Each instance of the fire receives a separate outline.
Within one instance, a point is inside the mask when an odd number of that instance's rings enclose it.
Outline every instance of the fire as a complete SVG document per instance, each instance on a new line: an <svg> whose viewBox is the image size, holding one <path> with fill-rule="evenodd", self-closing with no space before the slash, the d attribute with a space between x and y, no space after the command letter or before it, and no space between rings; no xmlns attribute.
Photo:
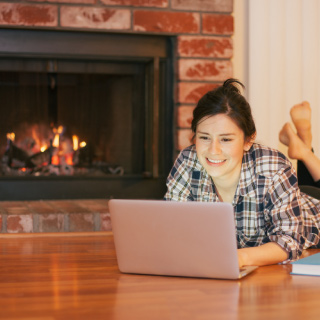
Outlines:
<svg viewBox="0 0 320 320"><path fill-rule="evenodd" d="M41 174L41 167L45 167L43 173L46 174L49 172L53 174L65 174L69 175L74 173L75 168L73 167L79 164L83 150L87 145L86 141L81 141L79 137L75 134L70 137L67 134L65 135L66 128L62 126L52 127L43 127L39 128L33 125L28 131L27 140L18 130L17 135L13 132L7 133L7 144L8 166L12 168L16 168L17 164L20 165L21 159L14 156L12 152L13 148L20 149L24 151L29 157L31 165L28 162L28 167L18 167L19 172Z"/></svg>
<svg viewBox="0 0 320 320"><path fill-rule="evenodd" d="M59 165L60 164L60 160L58 155L53 155L51 159L51 163L54 165Z"/></svg>
<svg viewBox="0 0 320 320"><path fill-rule="evenodd" d="M59 128L53 128L53 132L54 134L58 134L59 135L63 133L64 129L64 127L62 126L57 127Z"/></svg>
<svg viewBox="0 0 320 320"><path fill-rule="evenodd" d="M79 146L79 139L77 135L73 135L72 137L73 143L73 149L74 151L78 150Z"/></svg>
<svg viewBox="0 0 320 320"><path fill-rule="evenodd" d="M83 140L80 144L80 148L84 148L86 146L86 142L84 141Z"/></svg>
<svg viewBox="0 0 320 320"><path fill-rule="evenodd" d="M66 164L71 165L73 165L73 158L71 154L67 154L66 156L65 154L65 160Z"/></svg>
<svg viewBox="0 0 320 320"><path fill-rule="evenodd" d="M15 133L11 132L13 133L7 133L7 139L12 141L13 143L15 139Z"/></svg>
<svg viewBox="0 0 320 320"><path fill-rule="evenodd" d="M53 147L59 148L59 143L60 145L59 139L60 141L60 135L62 135L64 130L64 127L62 126L57 127L59 128L53 128L53 133L55 134L52 144Z"/></svg>
<svg viewBox="0 0 320 320"><path fill-rule="evenodd" d="M86 146L86 142L84 141L83 141L79 143L79 139L77 135L73 135L72 137L73 143L73 150L76 151L80 148L84 148Z"/></svg>
<svg viewBox="0 0 320 320"><path fill-rule="evenodd" d="M53 141L52 144L53 147L59 148L59 135L60 134L56 133Z"/></svg>

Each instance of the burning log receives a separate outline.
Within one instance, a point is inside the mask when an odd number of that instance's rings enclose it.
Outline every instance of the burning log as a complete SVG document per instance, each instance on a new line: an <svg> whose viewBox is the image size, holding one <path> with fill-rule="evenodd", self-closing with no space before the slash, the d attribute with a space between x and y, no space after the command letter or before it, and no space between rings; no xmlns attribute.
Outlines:
<svg viewBox="0 0 320 320"><path fill-rule="evenodd" d="M24 150L18 147L10 140L8 143L8 147L4 155L3 163L4 162L6 162L9 167L11 167L14 160L16 160L23 164L26 162L29 156Z"/></svg>
<svg viewBox="0 0 320 320"><path fill-rule="evenodd" d="M90 143L88 144L84 141L80 142L78 136L73 135L71 139L63 136L64 131L64 127L54 128L52 134L47 136L46 139L40 139L36 134L29 136L18 134L18 139L16 139L15 133L7 133L7 142L6 151L0 162L0 175L4 175L19 176L23 175L44 176L62 175L65 176L78 175L87 176L124 175L124 168L116 164L112 164L97 160L94 145Z"/></svg>
<svg viewBox="0 0 320 320"><path fill-rule="evenodd" d="M25 165L30 168L38 167L46 165L51 164L51 161L52 155L55 149L54 147L49 147L49 148L42 152L39 152L33 155L26 160Z"/></svg>

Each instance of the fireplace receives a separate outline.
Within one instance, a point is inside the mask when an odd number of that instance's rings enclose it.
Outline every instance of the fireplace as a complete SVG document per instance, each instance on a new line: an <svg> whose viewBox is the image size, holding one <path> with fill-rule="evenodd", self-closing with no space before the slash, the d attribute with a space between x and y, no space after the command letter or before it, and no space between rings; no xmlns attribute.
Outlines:
<svg viewBox="0 0 320 320"><path fill-rule="evenodd" d="M134 35L35 30L8 30L0 30L0 80L1 113L0 128L0 154L1 162L0 185L0 200L72 199L79 198L161 198L165 191L165 179L172 164L173 139L172 128L173 103L172 98L172 39L161 36L140 36Z"/></svg>

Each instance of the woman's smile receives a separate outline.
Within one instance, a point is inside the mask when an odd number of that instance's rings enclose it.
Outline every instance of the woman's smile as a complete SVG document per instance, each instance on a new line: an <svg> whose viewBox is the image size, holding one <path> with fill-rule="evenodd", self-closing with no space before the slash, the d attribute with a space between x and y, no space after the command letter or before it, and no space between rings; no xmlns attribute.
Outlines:
<svg viewBox="0 0 320 320"><path fill-rule="evenodd" d="M207 158L206 159L209 163L211 165L220 165L224 164L226 160L215 160Z"/></svg>

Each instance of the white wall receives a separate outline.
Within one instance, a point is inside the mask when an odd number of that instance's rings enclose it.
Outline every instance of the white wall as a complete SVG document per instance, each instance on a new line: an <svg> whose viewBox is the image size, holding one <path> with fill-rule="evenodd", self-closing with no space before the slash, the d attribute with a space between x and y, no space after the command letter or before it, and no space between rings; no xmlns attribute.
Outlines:
<svg viewBox="0 0 320 320"><path fill-rule="evenodd" d="M242 80L247 88L245 94L251 105L256 123L258 133L257 140L272 147L277 148L285 152L286 149L278 142L278 134L285 122L290 121L289 111L292 105L305 100L309 101L312 107L313 143L316 154L320 157L320 0L234 0L235 31L234 36L234 77Z"/></svg>

